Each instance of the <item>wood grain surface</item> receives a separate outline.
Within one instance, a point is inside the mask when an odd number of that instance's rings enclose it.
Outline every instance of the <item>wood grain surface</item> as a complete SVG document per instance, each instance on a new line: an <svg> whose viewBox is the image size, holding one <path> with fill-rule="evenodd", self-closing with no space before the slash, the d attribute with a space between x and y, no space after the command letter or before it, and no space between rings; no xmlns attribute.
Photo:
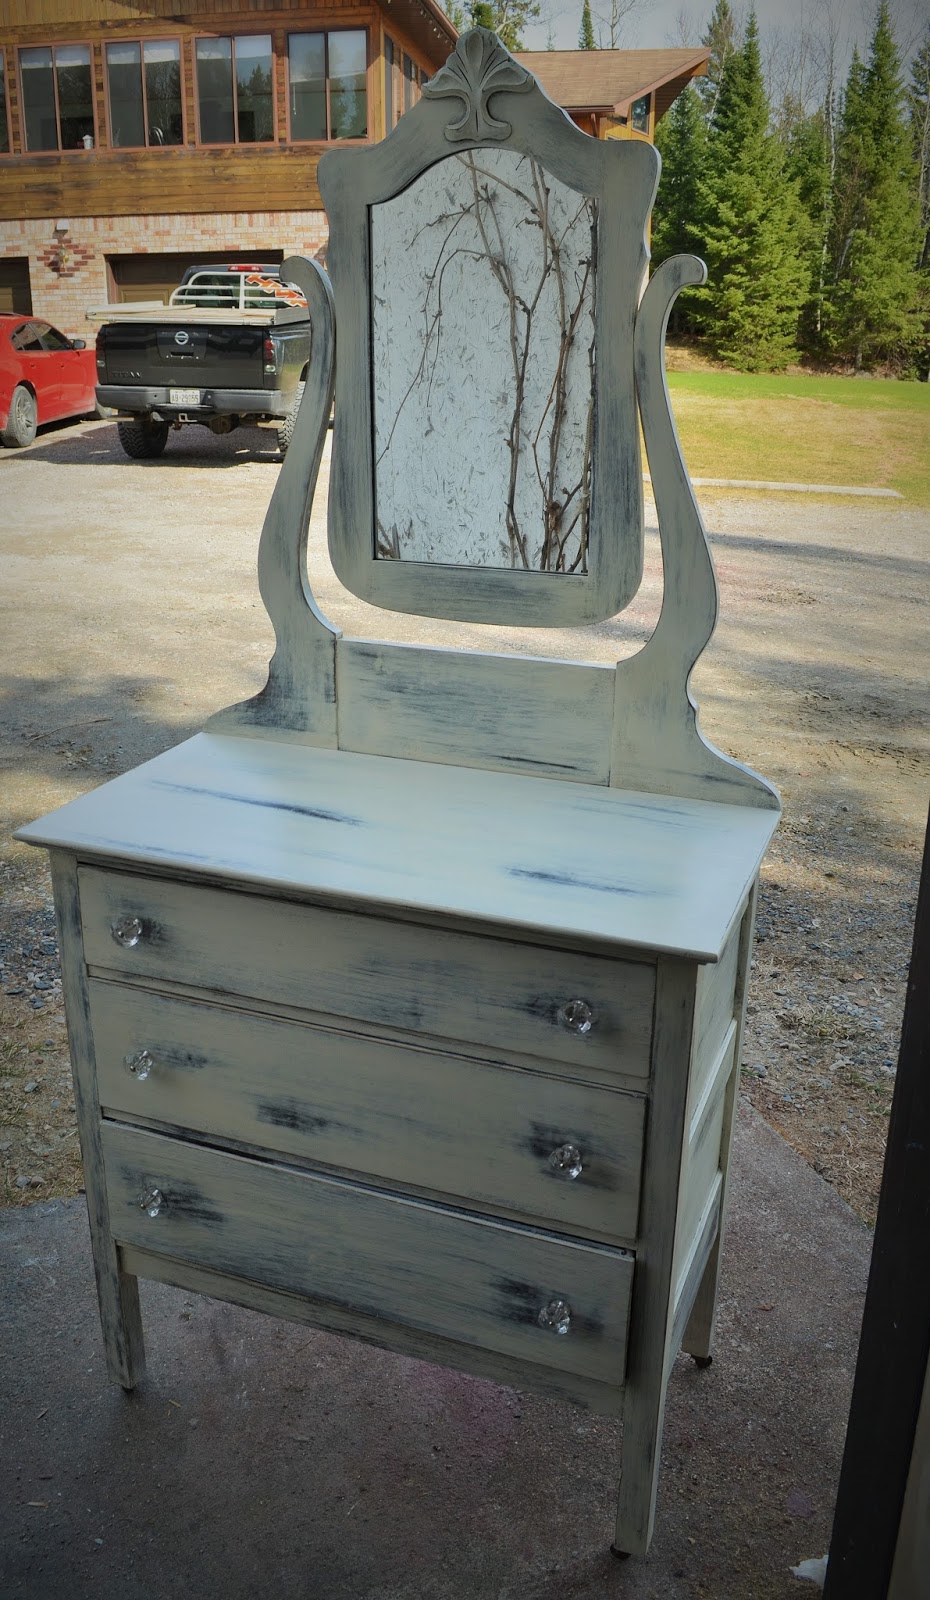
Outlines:
<svg viewBox="0 0 930 1600"><path fill-rule="evenodd" d="M568 1231L633 1244L636 1236L645 1100L640 1096L431 1049L224 1008L94 979L89 983L100 1099L105 1115L161 1122L208 1137L238 1141L276 1153L418 1189ZM568 1144L577 1148L583 1169L575 1179L553 1166L552 1156ZM146 1051L153 1065L142 1079L129 1072L125 1062Z"/></svg>
<svg viewBox="0 0 930 1600"><path fill-rule="evenodd" d="M777 813L763 809L640 794L584 784L302 747L275 741L202 734L18 832L23 840L165 871L265 886L269 892L324 896L406 916L425 913L565 942L580 940L653 955L657 950L715 962L723 951L777 822Z"/></svg>
<svg viewBox="0 0 930 1600"><path fill-rule="evenodd" d="M627 1253L565 1240L342 1181L192 1145L156 1134L105 1122L102 1132L113 1232L118 1241L209 1266L216 1271L383 1317L387 1320L620 1386L623 1375L634 1257ZM572 1315L564 1336L539 1325L538 1314L552 1299L565 1301ZM140 1206L140 1195L154 1187L166 1197L163 1212L153 1218Z"/></svg>
<svg viewBox="0 0 930 1600"><path fill-rule="evenodd" d="M643 962L626 963L422 926L156 879L86 869L79 870L85 957L91 968L116 971L127 977L185 984L222 995L253 998L327 1016L354 1018L404 1032L465 1041L509 1055L514 1052L567 1061L593 1071L647 1074L655 978L653 967ZM570 1000L583 1000L592 1010L591 1030L582 1034L564 1025L560 1011ZM145 930L136 945L126 949L111 936L114 921L138 916Z"/></svg>

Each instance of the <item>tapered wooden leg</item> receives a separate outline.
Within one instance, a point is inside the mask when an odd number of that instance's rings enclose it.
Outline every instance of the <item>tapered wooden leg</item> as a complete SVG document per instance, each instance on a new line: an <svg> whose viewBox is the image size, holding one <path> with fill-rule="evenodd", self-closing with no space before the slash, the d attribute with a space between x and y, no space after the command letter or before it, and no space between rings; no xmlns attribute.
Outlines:
<svg viewBox="0 0 930 1600"><path fill-rule="evenodd" d="M712 1360L715 1317L719 1280L721 1239L718 1231L718 1236L708 1258L682 1340L682 1350L693 1357L697 1365L702 1367L709 1366Z"/></svg>
<svg viewBox="0 0 930 1600"><path fill-rule="evenodd" d="M82 1153L89 1224L108 1377L126 1389L132 1389L143 1375L145 1363L137 1279L121 1270L117 1246L111 1234L100 1132L100 1108L97 1094L93 1044L83 951L76 866L74 859L52 851L51 859L63 984L74 1085L76 1113Z"/></svg>
<svg viewBox="0 0 930 1600"><path fill-rule="evenodd" d="M624 1408L624 1422L621 1471L615 1531L612 1552L619 1556L645 1556L651 1542L654 1524L664 1418L666 1384L664 1374L660 1380L640 1390L628 1388Z"/></svg>
<svg viewBox="0 0 930 1600"><path fill-rule="evenodd" d="M109 1258L110 1252L105 1242L103 1248L94 1250L100 1316L108 1378L127 1390L132 1390L144 1374L145 1362L143 1335L136 1277L122 1272ZM92 1202L88 1187L88 1206ZM93 1241L94 1229L92 1224L91 1231Z"/></svg>

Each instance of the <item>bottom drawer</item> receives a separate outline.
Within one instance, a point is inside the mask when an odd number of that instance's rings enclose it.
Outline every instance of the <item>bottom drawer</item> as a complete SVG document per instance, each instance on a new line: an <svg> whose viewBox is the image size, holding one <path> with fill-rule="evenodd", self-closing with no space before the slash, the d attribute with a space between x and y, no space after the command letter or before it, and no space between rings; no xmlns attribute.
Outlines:
<svg viewBox="0 0 930 1600"><path fill-rule="evenodd" d="M102 1128L111 1228L117 1241L468 1345L616 1386L623 1382L633 1263L629 1252L579 1243L321 1176L184 1143L177 1139L106 1123ZM154 1217L139 1201L154 1189L163 1197Z"/></svg>

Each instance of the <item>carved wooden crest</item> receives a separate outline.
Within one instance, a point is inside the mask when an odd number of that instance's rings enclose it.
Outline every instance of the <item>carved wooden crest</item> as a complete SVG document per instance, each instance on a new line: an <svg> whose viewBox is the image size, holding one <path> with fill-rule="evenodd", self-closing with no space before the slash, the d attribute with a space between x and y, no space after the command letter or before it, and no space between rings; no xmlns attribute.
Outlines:
<svg viewBox="0 0 930 1600"><path fill-rule="evenodd" d="M513 131L510 124L491 115L488 103L491 95L502 90L525 92L536 86L532 75L511 57L494 33L482 28L476 28L460 37L455 50L432 80L423 86L423 96L434 99L453 97L462 100L464 109L461 117L448 123L445 129L446 138L454 142L464 140L478 141L508 139Z"/></svg>

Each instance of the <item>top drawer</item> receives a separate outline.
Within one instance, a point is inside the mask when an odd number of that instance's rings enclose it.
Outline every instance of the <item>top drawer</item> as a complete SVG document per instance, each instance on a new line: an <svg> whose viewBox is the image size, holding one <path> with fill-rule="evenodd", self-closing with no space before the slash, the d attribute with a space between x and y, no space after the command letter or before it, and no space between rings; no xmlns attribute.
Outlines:
<svg viewBox="0 0 930 1600"><path fill-rule="evenodd" d="M514 1052L546 1057L587 1068L645 1078L648 1074L655 977L653 966L550 949L226 891L82 867L79 878L86 963L129 976L188 986L402 1030L464 1041L506 1056Z"/></svg>

